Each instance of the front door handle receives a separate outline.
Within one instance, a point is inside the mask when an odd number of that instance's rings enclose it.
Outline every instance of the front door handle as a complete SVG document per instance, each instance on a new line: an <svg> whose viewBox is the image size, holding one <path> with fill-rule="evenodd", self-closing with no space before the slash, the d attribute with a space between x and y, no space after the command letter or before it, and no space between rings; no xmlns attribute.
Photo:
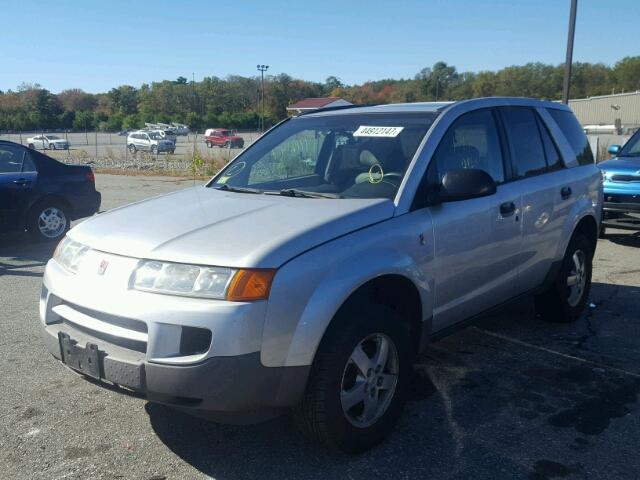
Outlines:
<svg viewBox="0 0 640 480"><path fill-rule="evenodd" d="M14 179L13 183L19 186L24 186L29 184L32 182L29 180L24 178L20 178L15 180Z"/></svg>
<svg viewBox="0 0 640 480"><path fill-rule="evenodd" d="M500 208L500 213L502 217L512 216L516 209L516 206L514 202L506 202L502 204L501 204L499 208Z"/></svg>
<svg viewBox="0 0 640 480"><path fill-rule="evenodd" d="M570 197L572 193L572 189L569 187L563 187L561 190L561 195L562 199L566 199Z"/></svg>

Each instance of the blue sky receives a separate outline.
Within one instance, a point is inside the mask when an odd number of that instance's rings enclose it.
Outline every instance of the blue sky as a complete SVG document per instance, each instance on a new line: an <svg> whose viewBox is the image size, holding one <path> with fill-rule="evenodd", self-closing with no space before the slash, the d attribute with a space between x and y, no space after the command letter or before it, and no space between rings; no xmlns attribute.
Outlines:
<svg viewBox="0 0 640 480"><path fill-rule="evenodd" d="M270 65L269 73L285 72L297 78L320 81L333 74L349 84L384 78L406 78L441 59L456 66L459 71L491 69L534 61L557 64L564 61L569 0L409 0L375 1L355 0L287 1L282 0L190 1L59 0L47 2L32 0L0 0L1 23L0 34L0 90L13 89L22 82L36 82L55 92L74 87L98 93L120 84L139 86L143 83L194 75L197 80L205 76L255 75L258 62ZM574 60L611 64L625 56L640 54L640 0L579 0Z"/></svg>

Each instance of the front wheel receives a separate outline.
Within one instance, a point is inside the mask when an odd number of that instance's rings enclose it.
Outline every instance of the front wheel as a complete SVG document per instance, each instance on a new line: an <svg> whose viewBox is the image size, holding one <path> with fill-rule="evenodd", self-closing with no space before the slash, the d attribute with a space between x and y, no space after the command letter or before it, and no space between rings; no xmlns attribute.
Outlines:
<svg viewBox="0 0 640 480"><path fill-rule="evenodd" d="M29 149L35 149L35 147L33 143L29 143L28 146Z"/></svg>
<svg viewBox="0 0 640 480"><path fill-rule="evenodd" d="M157 147L156 145L152 145L150 150L153 155L155 155L157 152Z"/></svg>
<svg viewBox="0 0 640 480"><path fill-rule="evenodd" d="M136 146L132 144L131 143L128 147L130 153L135 154L137 150Z"/></svg>
<svg viewBox="0 0 640 480"><path fill-rule="evenodd" d="M576 234L571 240L567 249L559 271L553 284L548 290L535 297L536 310L544 318L551 321L566 323L577 320L583 311L590 292L592 271L592 261L594 246L584 234Z"/></svg>
<svg viewBox="0 0 640 480"><path fill-rule="evenodd" d="M391 431L401 415L405 401L405 393L410 371L411 351L407 325L394 311L381 304L339 315L333 322L318 350L303 399L294 412L298 424L311 438L334 450L352 453L362 452L381 442Z"/></svg>
<svg viewBox="0 0 640 480"><path fill-rule="evenodd" d="M49 147L50 150L56 150L57 148L55 144L50 144Z"/></svg>
<svg viewBox="0 0 640 480"><path fill-rule="evenodd" d="M213 145L212 142L208 141L205 142L207 148L212 148Z"/></svg>
<svg viewBox="0 0 640 480"><path fill-rule="evenodd" d="M57 241L66 233L70 226L70 220L68 211L66 207L57 202L49 202L45 201L38 204L32 208L28 221L27 229L32 238L36 241Z"/></svg>

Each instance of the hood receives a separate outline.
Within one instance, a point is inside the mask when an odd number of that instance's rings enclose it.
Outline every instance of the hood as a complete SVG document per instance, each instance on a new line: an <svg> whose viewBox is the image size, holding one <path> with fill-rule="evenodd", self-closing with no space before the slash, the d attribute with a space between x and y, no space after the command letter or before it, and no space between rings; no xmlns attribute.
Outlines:
<svg viewBox="0 0 640 480"><path fill-rule="evenodd" d="M395 209L393 202L383 199L319 199L225 192L205 187L194 187L109 211L90 218L69 231L70 237L95 249L120 255L185 263L234 267L277 268L290 259L329 240L392 217Z"/></svg>
<svg viewBox="0 0 640 480"><path fill-rule="evenodd" d="M607 172L616 172L629 174L638 172L640 169L640 157L618 157L598 163L598 167L603 170Z"/></svg>

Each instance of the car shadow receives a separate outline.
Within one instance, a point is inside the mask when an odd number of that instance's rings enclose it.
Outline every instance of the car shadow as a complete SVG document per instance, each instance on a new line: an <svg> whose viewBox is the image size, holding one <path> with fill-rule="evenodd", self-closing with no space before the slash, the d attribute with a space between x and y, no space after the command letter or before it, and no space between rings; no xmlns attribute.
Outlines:
<svg viewBox="0 0 640 480"><path fill-rule="evenodd" d="M387 440L371 451L355 456L339 455L320 448L297 432L290 416L283 416L258 425L238 426L210 423L158 404L147 403L146 408L153 430L169 449L201 473L220 480L248 478L276 479L289 478L325 479L330 478L555 478L558 471L566 476L583 474L583 465L595 466L590 444L606 445L621 432L609 432L613 421L632 412L640 394L640 327L633 321L640 288L596 283L592 287L590 309L574 324L552 324L536 316L530 299L512 304L429 346L416 364L409 401L399 424ZM629 454L612 446L599 453L612 462ZM550 451L548 441L552 437L555 447Z"/></svg>
<svg viewBox="0 0 640 480"><path fill-rule="evenodd" d="M41 243L33 242L26 234L18 233L0 235L0 276L9 276L40 277L43 275L44 267L53 254L56 244L55 242Z"/></svg>
<svg viewBox="0 0 640 480"><path fill-rule="evenodd" d="M616 244L623 246L636 247L640 247L640 232L614 233L607 232L606 239Z"/></svg>

